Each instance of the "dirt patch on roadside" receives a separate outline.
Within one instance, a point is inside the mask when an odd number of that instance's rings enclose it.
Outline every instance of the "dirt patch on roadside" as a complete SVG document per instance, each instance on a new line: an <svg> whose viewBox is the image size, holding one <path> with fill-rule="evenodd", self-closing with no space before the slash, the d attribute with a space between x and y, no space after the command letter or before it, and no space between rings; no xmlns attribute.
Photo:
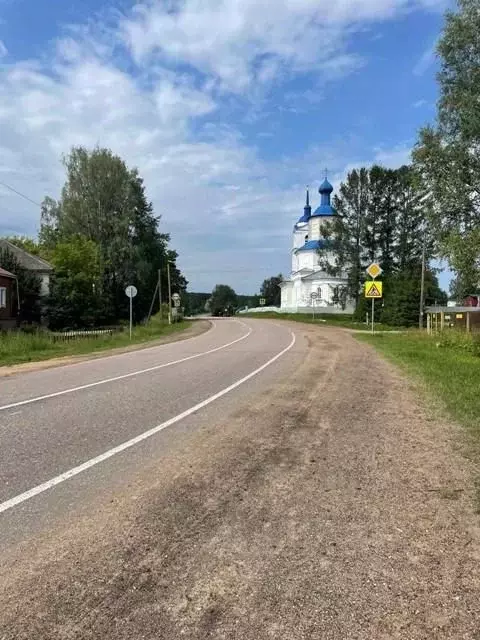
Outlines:
<svg viewBox="0 0 480 640"><path fill-rule="evenodd" d="M370 349L339 330L296 327L295 331L304 333L310 341L309 353L293 379L251 399L248 407L218 424L198 430L160 467L143 470L128 490L87 520L70 523L30 549L22 548L4 560L0 573L0 639L5 640L89 639L118 640L236 639L241 640L285 639L362 640L472 639L480 637L480 546L479 521L473 510L473 468L452 446L460 436L456 428L431 419L419 404L406 381Z"/></svg>
<svg viewBox="0 0 480 640"><path fill-rule="evenodd" d="M10 376L15 374L35 371L73 364L84 361L145 349L191 338L206 332L210 329L212 325L210 321L206 320L193 321L191 326L181 332L171 334L148 342L98 351L98 352L73 356L64 356L36 362L30 362L14 365L0 366L0 378Z"/></svg>

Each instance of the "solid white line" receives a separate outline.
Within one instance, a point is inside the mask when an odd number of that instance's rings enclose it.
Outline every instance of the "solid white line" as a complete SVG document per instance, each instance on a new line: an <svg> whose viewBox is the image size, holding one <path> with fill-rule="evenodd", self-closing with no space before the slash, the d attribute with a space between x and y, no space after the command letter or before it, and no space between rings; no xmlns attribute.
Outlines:
<svg viewBox="0 0 480 640"><path fill-rule="evenodd" d="M295 333L291 332L292 339L289 345L271 359L255 370L224 389L174 417L127 441L86 462L63 473L35 487L0 504L0 514L48 490L118 454L157 434L217 400L232 391L258 374L279 359L293 347L296 341Z"/></svg>
<svg viewBox="0 0 480 640"><path fill-rule="evenodd" d="M248 332L239 338L226 344L220 346L206 351L173 361L153 366L148 368L93 382L44 395L0 406L0 411L2 411L30 404L44 400L57 397L101 385L129 378L135 376L155 371L214 353L227 348L249 337L254 329L248 327ZM248 326L239 321L244 327Z"/></svg>

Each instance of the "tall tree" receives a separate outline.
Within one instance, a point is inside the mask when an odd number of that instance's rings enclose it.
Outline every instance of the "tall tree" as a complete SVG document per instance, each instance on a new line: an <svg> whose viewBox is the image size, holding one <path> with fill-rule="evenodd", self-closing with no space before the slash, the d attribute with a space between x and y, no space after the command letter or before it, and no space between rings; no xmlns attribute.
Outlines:
<svg viewBox="0 0 480 640"><path fill-rule="evenodd" d="M324 234L326 241L324 249L320 250L320 265L332 275L337 275L346 271L348 280L347 291L348 297L358 303L361 285L363 281L363 269L365 262L363 247L366 226L365 215L368 206L369 190L369 178L367 169L363 168L349 173L345 182L341 184L339 194L334 197L333 205L338 215L324 229ZM334 255L334 264L332 265L329 258Z"/></svg>
<svg viewBox="0 0 480 640"><path fill-rule="evenodd" d="M98 247L93 241L81 236L70 237L67 242L58 243L50 256L55 270L50 286L50 292L47 302L47 308L50 328L54 329L71 328L87 328L101 323L101 306L100 279L101 275L100 264L100 252Z"/></svg>
<svg viewBox="0 0 480 640"><path fill-rule="evenodd" d="M224 314L225 312L232 313L237 305L237 296L234 290L229 285L219 284L213 289L211 297L207 303L210 313L215 316Z"/></svg>
<svg viewBox="0 0 480 640"><path fill-rule="evenodd" d="M420 296L421 264L423 245L425 241L427 263L432 255L434 243L426 225L427 212L431 206L431 198L422 186L416 171L408 166L393 170L374 165L372 169L353 170L342 185L334 202L338 215L327 228L324 234L328 241L322 251L321 264L333 274L340 268L348 274L350 297L356 301L356 316L363 319L368 308L363 297L362 284L366 277L365 268L371 261L378 261L382 267L385 284L385 296L383 309L386 317L401 324L412 324L418 316L418 304ZM327 262L331 251L336 255L336 262L332 269ZM436 280L432 280L432 287L438 287ZM407 304L402 296L408 296Z"/></svg>
<svg viewBox="0 0 480 640"><path fill-rule="evenodd" d="M280 306L281 302L281 294L280 285L284 277L280 274L279 275L264 280L261 287L260 292L260 296L265 299L265 304L268 306Z"/></svg>
<svg viewBox="0 0 480 640"><path fill-rule="evenodd" d="M139 291L133 307L137 321L147 314L158 278L158 270L162 269L165 276L167 261L171 263L173 290L184 291L186 283L176 266L177 253L168 248L169 236L159 232L159 218L154 215L152 204L146 198L144 184L137 171L129 169L123 160L107 149L95 149L91 152L81 147L73 149L64 162L67 176L60 200L45 199L42 208L42 221L40 239L45 248L54 255L56 246L81 237L97 246L100 273L97 291L100 298L100 308L96 317L99 323L112 323L128 316L128 301L124 292L127 285L132 283ZM162 291L166 300L167 290L166 277L163 277Z"/></svg>
<svg viewBox="0 0 480 640"><path fill-rule="evenodd" d="M434 203L430 212L430 221L439 245L440 254L448 260L456 276L453 284L459 297L477 289L480 283L480 245L477 240L480 221L480 13L478 0L457 0L457 12L447 12L444 30L437 49L441 62L441 69L438 75L440 98L438 102L436 124L425 128L421 131L414 155L415 164L430 192Z"/></svg>

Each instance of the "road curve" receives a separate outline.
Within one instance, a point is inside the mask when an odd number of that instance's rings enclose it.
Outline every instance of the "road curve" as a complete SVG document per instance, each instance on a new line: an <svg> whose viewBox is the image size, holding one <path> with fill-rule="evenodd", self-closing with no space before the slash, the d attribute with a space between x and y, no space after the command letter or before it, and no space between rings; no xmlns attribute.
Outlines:
<svg viewBox="0 0 480 640"><path fill-rule="evenodd" d="M218 404L214 411L227 411L238 395L269 381L271 375L289 372L305 346L300 340L296 344L291 329L284 325L258 320L220 319L214 321L208 332L192 339L47 370L21 374L0 381L0 525L8 535L3 536L3 542L18 541L51 521L51 512L59 515L88 503L88 497L120 482L125 482L146 457L160 453L177 434L208 420L208 404Z"/></svg>

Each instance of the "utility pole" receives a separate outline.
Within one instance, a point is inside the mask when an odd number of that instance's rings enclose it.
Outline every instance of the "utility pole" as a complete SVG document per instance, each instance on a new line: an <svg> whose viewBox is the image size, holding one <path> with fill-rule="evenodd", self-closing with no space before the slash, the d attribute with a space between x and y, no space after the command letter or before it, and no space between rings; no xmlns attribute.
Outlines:
<svg viewBox="0 0 480 640"><path fill-rule="evenodd" d="M161 284L161 270L159 267L158 272L158 287L159 303L160 321L163 321L162 297Z"/></svg>
<svg viewBox="0 0 480 640"><path fill-rule="evenodd" d="M424 309L425 287L425 280L426 258L426 234L424 229L423 238L422 254L421 277L420 304L419 311L419 329L422 330L424 323L423 321L424 317Z"/></svg>
<svg viewBox="0 0 480 640"><path fill-rule="evenodd" d="M170 266L170 260L167 260L167 267L168 289L168 299L169 307L168 318L169 324L172 324L172 315L171 311L172 307L171 291L171 287Z"/></svg>

